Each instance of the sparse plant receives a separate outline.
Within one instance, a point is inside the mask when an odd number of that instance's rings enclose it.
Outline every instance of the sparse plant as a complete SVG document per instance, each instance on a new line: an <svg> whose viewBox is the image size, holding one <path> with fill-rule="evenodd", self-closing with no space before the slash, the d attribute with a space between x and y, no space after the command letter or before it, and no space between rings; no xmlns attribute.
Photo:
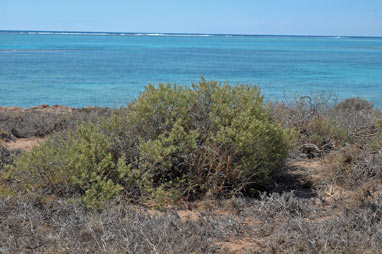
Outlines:
<svg viewBox="0 0 382 254"><path fill-rule="evenodd" d="M0 139L7 141L19 138L42 137L47 136L57 131L62 131L75 128L82 122L97 122L100 117L105 116L110 116L114 109L106 108L94 107L75 109L55 107L42 106L44 107L38 107L27 109L14 109L10 110L4 109L0 109Z"/></svg>
<svg viewBox="0 0 382 254"><path fill-rule="evenodd" d="M362 111L369 111L373 110L373 104L366 100L361 98L348 98L350 99L346 99L337 105L335 106L335 110L338 111L349 111L353 112Z"/></svg>
<svg viewBox="0 0 382 254"><path fill-rule="evenodd" d="M382 119L378 119L375 126L376 126L377 132L375 136L375 138L370 144L371 149L376 152L378 152L382 150Z"/></svg>
<svg viewBox="0 0 382 254"><path fill-rule="evenodd" d="M348 145L358 144L362 146L366 145L371 142L376 132L375 124L377 119L381 116L380 112L373 110L373 105L369 102L363 99L357 98L348 99L338 103L335 96L321 93L310 96L296 96L294 100L284 102L270 103L269 106L274 116L284 127L290 128L294 128L300 133L298 143L300 146L300 152L305 157L312 158L325 155L333 151L339 150ZM314 148L313 154L310 148Z"/></svg>
<svg viewBox="0 0 382 254"><path fill-rule="evenodd" d="M225 237L230 229L227 220L210 218L206 215L203 222L184 221L173 212L151 214L146 211L133 208L128 204L111 207L100 212L88 210L83 205L60 199L48 199L38 195L32 193L12 199L0 196L0 253L25 253L36 252L46 254L53 253L124 253L145 254L149 253L164 254L178 254L189 253L208 254L219 253L219 248L213 243L213 236ZM231 224L239 224L231 219Z"/></svg>

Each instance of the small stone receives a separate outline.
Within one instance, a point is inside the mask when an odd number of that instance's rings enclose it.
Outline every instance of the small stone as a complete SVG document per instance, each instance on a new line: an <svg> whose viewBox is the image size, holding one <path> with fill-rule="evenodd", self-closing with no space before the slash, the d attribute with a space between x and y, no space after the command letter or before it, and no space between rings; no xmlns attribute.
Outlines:
<svg viewBox="0 0 382 254"><path fill-rule="evenodd" d="M331 205L335 204L336 200L332 197L326 197L325 199L324 197L324 202L330 205Z"/></svg>

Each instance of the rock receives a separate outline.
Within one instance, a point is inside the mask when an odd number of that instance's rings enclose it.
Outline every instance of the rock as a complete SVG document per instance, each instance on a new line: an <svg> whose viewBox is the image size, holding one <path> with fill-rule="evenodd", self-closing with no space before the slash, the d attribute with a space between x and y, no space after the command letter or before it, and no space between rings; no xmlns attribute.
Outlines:
<svg viewBox="0 0 382 254"><path fill-rule="evenodd" d="M17 138L24 138L24 134L23 136L17 129L13 128L10 130L12 135Z"/></svg>
<svg viewBox="0 0 382 254"><path fill-rule="evenodd" d="M332 197L325 197L324 200L324 202L330 205L332 205L336 203L336 200Z"/></svg>

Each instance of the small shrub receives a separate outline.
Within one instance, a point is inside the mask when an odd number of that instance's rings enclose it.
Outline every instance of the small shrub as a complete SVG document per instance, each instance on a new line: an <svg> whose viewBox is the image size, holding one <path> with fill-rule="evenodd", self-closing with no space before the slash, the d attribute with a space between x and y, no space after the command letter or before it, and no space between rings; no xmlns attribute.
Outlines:
<svg viewBox="0 0 382 254"><path fill-rule="evenodd" d="M6 165L12 164L13 160L13 158L12 156L19 153L19 151L11 151L6 147L0 143L0 171L3 170Z"/></svg>
<svg viewBox="0 0 382 254"><path fill-rule="evenodd" d="M0 140L9 141L12 139L12 135L7 131L5 130L1 130L0 133Z"/></svg>
<svg viewBox="0 0 382 254"><path fill-rule="evenodd" d="M354 140L359 143L367 143L369 137L373 134L375 122L378 117L378 112L373 110L373 104L363 99L357 98L352 98L343 101L333 108L332 117L337 124L337 125L346 130L353 139Z"/></svg>
<svg viewBox="0 0 382 254"><path fill-rule="evenodd" d="M373 179L382 179L382 154L373 151L365 148L360 148L354 145L352 146L348 146L341 150L328 156L326 160L328 164L330 169L329 176L331 180L349 188L353 188L357 185L362 184Z"/></svg>
<svg viewBox="0 0 382 254"><path fill-rule="evenodd" d="M370 144L371 149L374 151L379 152L377 151L382 150L382 119L379 119L376 124L377 132L374 139Z"/></svg>
<svg viewBox="0 0 382 254"><path fill-rule="evenodd" d="M291 97L293 99L286 98L286 102L281 102L269 103L269 107L272 111L272 113L277 120L279 122L284 126L290 128L296 128L298 131L303 132L306 130L308 124L315 118L328 116L332 110L332 108L335 103L337 99L334 95L323 92L319 93L314 93L309 96L298 95L298 94Z"/></svg>
<svg viewBox="0 0 382 254"><path fill-rule="evenodd" d="M47 193L66 196L74 196L79 195L84 202L90 206L95 207L102 207L106 201L112 199L121 191L122 187L116 182L124 167L123 163L120 164L113 159L110 151L110 142L108 138L100 132L98 127L91 123L87 125L82 124L73 132L68 132L63 136L57 135L38 147L34 147L31 151L22 154L7 171L6 176L19 182L19 186L22 190L33 191L43 191Z"/></svg>
<svg viewBox="0 0 382 254"><path fill-rule="evenodd" d="M13 158L15 155L20 153L20 151L16 150L8 150L6 146L2 145L0 139L0 196L7 196L15 194L15 192L12 187L13 186L8 186L2 177L5 168L13 163Z"/></svg>
<svg viewBox="0 0 382 254"><path fill-rule="evenodd" d="M375 126L375 130L368 135L373 137L371 143L364 145L359 144L355 145L349 145L340 151L329 156L328 160L332 170L334 178L339 178L343 182L350 182L351 186L355 184L362 183L366 180L369 180L373 178L382 179L382 120L377 120Z"/></svg>
<svg viewBox="0 0 382 254"><path fill-rule="evenodd" d="M4 165L4 164L8 164L10 156L10 153L8 149L0 144L0 170L2 170Z"/></svg>
<svg viewBox="0 0 382 254"><path fill-rule="evenodd" d="M324 155L331 151L335 151L341 149L347 145L352 145L357 144L361 146L368 145L375 136L376 131L375 124L377 119L381 117L381 113L373 109L373 105L364 99L356 98L347 99L337 104L335 97L321 93L314 96L297 96L294 101L282 103L281 102L271 103L268 106L271 110L274 117L283 127L296 129L299 133L300 154L294 156L302 156L312 158L316 156L306 152L306 147L315 147L320 155Z"/></svg>
<svg viewBox="0 0 382 254"><path fill-rule="evenodd" d="M360 98L349 98L336 105L335 110L338 111L369 111L373 110L373 104L364 99Z"/></svg>
<svg viewBox="0 0 382 254"><path fill-rule="evenodd" d="M330 119L326 119L322 117L314 117L311 121L307 126L306 132L309 142L314 144L321 148L326 149L331 148L337 144L344 145L348 138L348 134L347 134L346 130L338 126L338 125L334 120Z"/></svg>

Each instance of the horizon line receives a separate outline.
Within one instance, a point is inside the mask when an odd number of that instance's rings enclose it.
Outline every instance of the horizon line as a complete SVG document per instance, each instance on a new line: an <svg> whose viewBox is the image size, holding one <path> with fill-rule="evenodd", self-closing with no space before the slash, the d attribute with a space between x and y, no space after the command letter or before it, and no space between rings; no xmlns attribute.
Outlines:
<svg viewBox="0 0 382 254"><path fill-rule="evenodd" d="M144 35L155 34L163 35L170 34L168 35L174 34L174 35L178 34L185 35L213 35L217 36L222 35L245 36L264 36L297 37L347 37L370 38L382 38L382 35L378 36L379 35L333 35L325 34L327 35L297 34L257 34L235 33L202 33L180 32L124 32L108 31L110 32L104 31L91 31L69 30L24 30L0 29L0 32L45 32L68 33L92 33L97 34L101 33L108 34L140 34Z"/></svg>

